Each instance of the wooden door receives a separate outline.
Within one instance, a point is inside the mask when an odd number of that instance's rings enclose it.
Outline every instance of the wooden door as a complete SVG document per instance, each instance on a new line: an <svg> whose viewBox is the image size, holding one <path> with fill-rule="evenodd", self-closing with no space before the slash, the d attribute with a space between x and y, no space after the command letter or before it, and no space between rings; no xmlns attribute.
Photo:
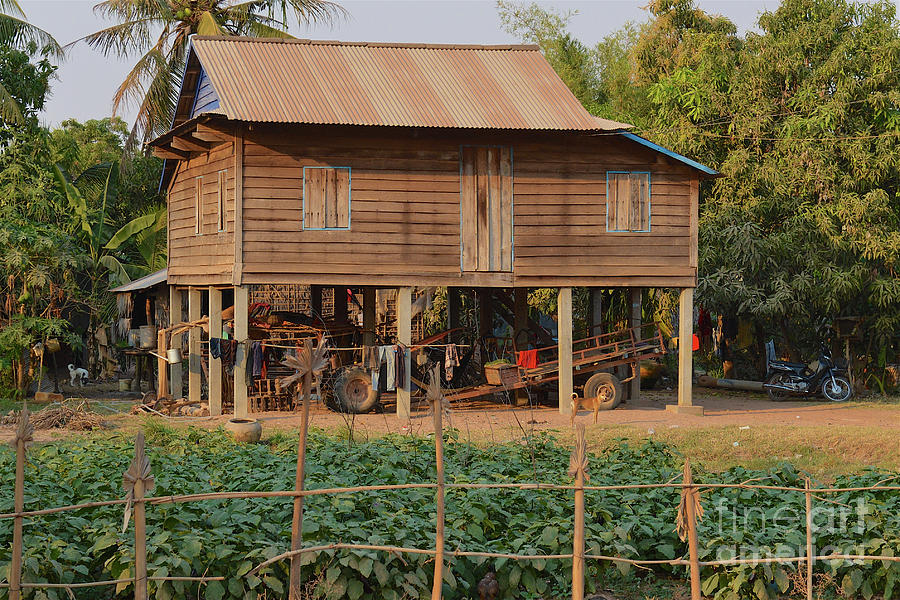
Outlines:
<svg viewBox="0 0 900 600"><path fill-rule="evenodd" d="M513 258L513 210L511 149L507 147L488 147L464 146L461 150L461 263L463 271L498 272L512 272Z"/></svg>

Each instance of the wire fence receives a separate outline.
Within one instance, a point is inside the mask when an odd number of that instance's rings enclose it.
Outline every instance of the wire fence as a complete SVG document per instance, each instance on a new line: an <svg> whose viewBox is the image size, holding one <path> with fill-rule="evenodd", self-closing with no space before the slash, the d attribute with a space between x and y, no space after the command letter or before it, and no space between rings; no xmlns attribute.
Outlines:
<svg viewBox="0 0 900 600"><path fill-rule="evenodd" d="M436 385L427 390L433 416L435 433L436 478L435 482L310 489L304 489L304 473L310 394L305 392L303 419L298 448L297 476L294 490L217 492L153 497L147 495L154 483L149 460L145 455L143 433L137 433L134 459L123 475L125 497L30 511L25 511L24 476L27 448L33 433L27 408L20 412L13 442L16 452L14 512L0 514L0 519L14 519L13 544L8 580L0 583L0 589L8 589L10 600L21 600L23 589L65 589L71 594L72 590L92 587L134 584L134 600L147 600L149 582L198 582L225 581L224 576L147 576L147 506L214 500L265 498L291 498L294 502L291 549L257 565L243 577L248 577L277 562L290 560L290 599L300 599L300 557L305 554L344 549L427 555L434 558L434 574L431 598L441 600L444 569L452 569L452 559L459 557L503 558L518 561L559 559L572 561L572 600L583 600L585 592L585 566L587 561L604 561L648 568L655 565L687 566L689 573L692 600L701 599L700 571L702 567L775 563L797 563L806 565L806 598L812 600L814 563L825 560L847 560L900 562L900 557L847 554L814 555L813 546L813 499L820 495L868 491L900 491L900 486L884 485L890 478L871 486L836 488L813 487L807 477L805 487L752 484L693 483L690 462L686 459L681 480L649 484L609 485L586 485L588 457L584 426L578 425L568 472L574 482L570 485L543 483L446 483L444 476L443 441L443 419L449 406ZM450 489L573 490L573 551L561 554L517 554L481 551L448 550L445 546L445 493ZM132 577L101 581L70 583L22 582L23 558L23 521L33 517L108 506L124 506L124 531L133 520L135 552ZM701 490L728 489L783 491L804 494L806 502L806 554L801 556L748 558L706 561L699 560L697 521L702 517ZM434 489L436 502L435 547L425 548L336 542L303 547L301 535L304 497L406 489ZM585 553L585 492L597 491L657 489L662 487L681 492L675 526L681 539L688 541L688 559L644 560ZM304 375L303 389L309 392L309 377Z"/></svg>

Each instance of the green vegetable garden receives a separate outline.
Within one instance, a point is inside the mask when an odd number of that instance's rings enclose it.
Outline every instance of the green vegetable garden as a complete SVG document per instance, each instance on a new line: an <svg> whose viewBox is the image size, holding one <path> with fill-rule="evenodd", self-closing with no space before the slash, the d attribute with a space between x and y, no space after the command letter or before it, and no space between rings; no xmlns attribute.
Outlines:
<svg viewBox="0 0 900 600"><path fill-rule="evenodd" d="M148 576L225 576L223 582L149 582L152 598L284 598L290 561L284 560L249 576L253 567L290 548L291 498L264 498L148 506ZM221 431L178 431L147 422L147 449L156 483L152 496L221 491L265 491L293 489L296 461L296 436L275 433L265 444L239 445ZM572 490L447 489L447 548L545 555L572 551ZM128 578L133 560L133 531L122 532L122 506L112 506L26 518L24 581L68 583ZM705 515L699 525L700 561L739 557L802 556L806 543L803 493L764 490L708 489L701 494ZM432 488L307 497L305 505L304 546L337 542L429 548L434 546L435 502ZM122 475L132 459L134 439L119 434L36 446L30 450L26 476L26 511L122 497ZM665 560L688 555L675 530L678 488L587 492L586 535L588 553L635 559ZM392 435L361 443L312 431L307 456L307 489L433 482L436 474L433 439ZM303 555L305 591L313 598L417 598L430 593L431 556L337 549ZM894 491L862 491L815 498L814 541L818 554L843 552L889 557L900 554L900 495ZM445 437L446 482L540 482L568 484L569 449L547 435L516 443L479 446L463 441L453 430ZM555 598L568 594L572 561L456 558L445 572L444 593L446 598L477 598L476 585L487 572L495 571L502 598ZM591 449L588 472L591 486L677 482L684 459L666 446L649 441L639 448L625 444ZM720 599L755 598L766 600L805 592L796 564L773 564L706 567L702 573L703 593ZM900 562L835 560L815 563L816 594L895 598ZM589 560L587 590L611 588L648 577L686 578L685 567L662 566L647 570ZM784 464L765 472L736 468L719 474L695 469L696 483L742 483L802 487L805 475ZM831 481L834 487L865 487L884 482L894 474L872 471ZM78 598L124 598L133 593L130 584L76 590ZM12 519L0 519L0 578L9 570ZM7 448L0 450L0 479L14 480L15 455ZM26 598L67 598L65 589L25 589ZM0 489L0 513L13 512L12 485Z"/></svg>

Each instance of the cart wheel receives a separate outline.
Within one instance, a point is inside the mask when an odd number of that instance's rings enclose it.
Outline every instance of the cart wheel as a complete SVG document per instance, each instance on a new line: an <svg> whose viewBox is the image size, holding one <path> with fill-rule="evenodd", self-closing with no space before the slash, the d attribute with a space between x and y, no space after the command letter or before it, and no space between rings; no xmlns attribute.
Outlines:
<svg viewBox="0 0 900 600"><path fill-rule="evenodd" d="M583 394L584 398L590 398L600 396L604 397L600 404L600 410L611 410L620 404L623 394L622 386L618 379L612 374L603 372L598 372L591 376L584 385Z"/></svg>
<svg viewBox="0 0 900 600"><path fill-rule="evenodd" d="M370 374L365 370L359 367L349 366L340 371L334 381L333 390L333 398L335 407L341 412L361 414L368 412L374 407L378 400L378 391L372 388Z"/></svg>

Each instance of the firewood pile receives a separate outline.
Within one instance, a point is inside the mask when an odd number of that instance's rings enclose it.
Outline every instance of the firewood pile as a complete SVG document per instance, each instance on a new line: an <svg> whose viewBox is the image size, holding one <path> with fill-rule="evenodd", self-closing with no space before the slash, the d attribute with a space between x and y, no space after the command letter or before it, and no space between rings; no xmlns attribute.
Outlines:
<svg viewBox="0 0 900 600"><path fill-rule="evenodd" d="M193 402L184 398L175 399L169 398L157 399L153 393L147 393L144 397L141 403L134 406L131 411L131 414L154 414L173 417L181 416L196 417L205 417L210 416L209 405L205 402Z"/></svg>
<svg viewBox="0 0 900 600"><path fill-rule="evenodd" d="M64 402L50 405L32 414L29 420L35 429L45 429L64 428L75 431L91 431L104 428L106 424L100 415L89 410L88 404L84 401L78 402ZM8 414L0 418L0 425L12 425L16 424L19 412L12 409Z"/></svg>

